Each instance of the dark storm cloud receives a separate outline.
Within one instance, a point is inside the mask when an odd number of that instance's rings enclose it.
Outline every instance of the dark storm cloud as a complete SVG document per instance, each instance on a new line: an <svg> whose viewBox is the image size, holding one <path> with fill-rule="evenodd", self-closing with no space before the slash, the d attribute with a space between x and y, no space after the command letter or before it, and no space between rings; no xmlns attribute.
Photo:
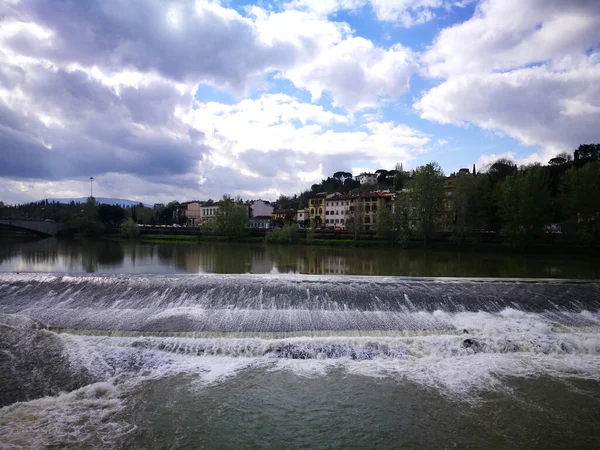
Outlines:
<svg viewBox="0 0 600 450"><path fill-rule="evenodd" d="M147 178L158 178L188 173L195 170L197 164L208 150L202 143L202 134L193 130L173 117L173 108L187 99L171 86L158 82L139 88L125 88L121 96L80 71L71 72L49 70L38 66L30 66L27 71L27 78L19 81L19 88L28 94L26 100L10 106L0 101L0 176L56 180L82 176L98 175L109 172L128 173ZM3 73L18 74L18 71L4 69ZM196 139L189 138L192 133Z"/></svg>
<svg viewBox="0 0 600 450"><path fill-rule="evenodd" d="M286 68L299 56L300 49L290 44L268 45L261 41L252 24L229 11L226 17L208 7L197 12L193 1L168 2L161 0L99 0L71 1L23 0L13 13L20 20L34 22L52 31L52 45L40 45L38 38L22 32L10 38L9 45L16 51L25 55L48 58L63 64L76 61L85 66L97 65L107 69L133 68L144 73L154 71L165 77L180 81L208 81L240 91L252 76L261 75L270 67Z"/></svg>

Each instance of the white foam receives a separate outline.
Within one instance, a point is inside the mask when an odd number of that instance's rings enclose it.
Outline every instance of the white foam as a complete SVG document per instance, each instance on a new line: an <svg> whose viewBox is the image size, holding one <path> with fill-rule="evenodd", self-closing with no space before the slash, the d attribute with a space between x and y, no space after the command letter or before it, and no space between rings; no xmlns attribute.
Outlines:
<svg viewBox="0 0 600 450"><path fill-rule="evenodd" d="M65 447L96 448L115 448L126 435L135 429L132 425L118 417L118 413L124 409L122 394L125 389L122 380L115 380L93 384L72 392L53 397L48 397L27 402L14 404L0 409L0 434L4 448L61 448Z"/></svg>

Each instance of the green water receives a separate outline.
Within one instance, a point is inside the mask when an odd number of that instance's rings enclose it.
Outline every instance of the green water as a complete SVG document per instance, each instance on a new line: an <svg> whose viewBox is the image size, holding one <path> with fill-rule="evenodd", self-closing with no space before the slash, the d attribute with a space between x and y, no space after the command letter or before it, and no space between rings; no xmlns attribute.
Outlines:
<svg viewBox="0 0 600 450"><path fill-rule="evenodd" d="M0 271L92 273L222 273L226 274L247 273L291 273L333 275L372 275L426 277L491 277L600 279L600 259L574 255L531 255L485 252L463 252L444 250L405 250L394 248L343 248L308 246L269 246L258 244L210 243L156 243L60 240L52 238L33 242L2 242L0 246Z"/></svg>
<svg viewBox="0 0 600 450"><path fill-rule="evenodd" d="M600 440L597 430L600 423L600 403L597 383L582 382L564 383L545 378L507 380L504 391L484 393L477 398L463 399L449 398L438 391L405 381L386 378L380 379L348 374L341 370L334 370L325 377L303 377L288 371L253 370L214 386L199 388L191 377L177 377L146 383L142 394L129 405L127 412L129 419L138 429L128 441L130 448L149 449L176 448L184 449L207 448L211 449L308 448L320 449L377 448L598 448Z"/></svg>

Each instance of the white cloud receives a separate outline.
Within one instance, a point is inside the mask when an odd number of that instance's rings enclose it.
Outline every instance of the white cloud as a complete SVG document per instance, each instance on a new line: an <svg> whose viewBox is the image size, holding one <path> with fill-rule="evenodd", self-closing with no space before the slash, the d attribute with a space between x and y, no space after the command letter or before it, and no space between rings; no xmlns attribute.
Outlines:
<svg viewBox="0 0 600 450"><path fill-rule="evenodd" d="M410 76L415 70L414 56L410 50L398 44L386 49L375 47L372 42L360 37L353 37L344 40L335 46L325 49L311 61L297 65L281 74L291 80L298 87L308 90L311 94L313 101L319 100L325 91L331 94L334 106L340 106L352 111L380 106L382 100L388 97L398 97L409 89Z"/></svg>
<svg viewBox="0 0 600 450"><path fill-rule="evenodd" d="M600 2L585 0L482 0L472 18L465 22L454 25L441 31L430 50L423 55L423 61L427 66L429 74L434 77L445 77L470 73L483 73L491 71L506 71L550 60L559 66L563 58L572 59L575 55L580 56L592 46L597 45L600 38Z"/></svg>
<svg viewBox="0 0 600 450"><path fill-rule="evenodd" d="M469 123L514 137L526 146L541 146L540 150L523 159L524 162L545 161L560 151L571 151L582 143L597 142L600 138L600 66L596 52L589 54L589 49L600 43L600 2L581 0L566 2L555 0L483 0L470 20L441 31L432 47L422 58L430 75L445 78L440 85L429 90L414 105L423 118L439 122L463 125Z"/></svg>

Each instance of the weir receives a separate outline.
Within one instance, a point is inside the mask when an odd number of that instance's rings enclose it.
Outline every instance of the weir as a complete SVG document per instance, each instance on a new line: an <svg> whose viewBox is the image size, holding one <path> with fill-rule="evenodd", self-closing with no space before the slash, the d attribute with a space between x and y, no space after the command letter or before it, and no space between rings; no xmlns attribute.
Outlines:
<svg viewBox="0 0 600 450"><path fill-rule="evenodd" d="M421 279L362 277L255 275L81 275L28 274L0 273L0 406L76 388L123 374L151 374L158 377L181 373L220 372L235 360L234 366L283 363L289 360L327 360L350 364L357 360L370 363L348 369L387 374L399 373L414 381L459 392L480 385L493 385L499 376L537 376L544 375L600 379L600 283L539 280Z"/></svg>
<svg viewBox="0 0 600 450"><path fill-rule="evenodd" d="M598 326L594 316L586 313L600 311L600 284L592 282L509 280L439 280L367 277L257 276L253 275L109 276L79 276L36 274L0 274L0 313L25 315L44 322L51 327L78 330L114 330L162 333L205 332L241 333L321 331L402 330L441 330L453 328L444 315L468 312L496 313L508 309L540 314L553 323L564 326Z"/></svg>

